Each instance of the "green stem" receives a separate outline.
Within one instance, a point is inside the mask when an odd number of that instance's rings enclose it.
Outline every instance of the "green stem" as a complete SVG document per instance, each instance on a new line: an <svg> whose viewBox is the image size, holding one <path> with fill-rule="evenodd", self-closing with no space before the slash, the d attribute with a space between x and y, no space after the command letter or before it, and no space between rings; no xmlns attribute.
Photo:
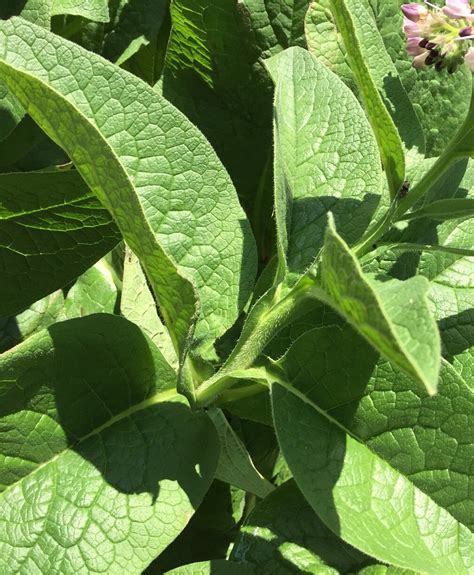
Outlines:
<svg viewBox="0 0 474 575"><path fill-rule="evenodd" d="M260 383L256 383L251 385L247 385L243 387L235 389L231 389L223 392L219 398L216 404L217 405L222 407L229 403L257 395L262 393L268 390L268 386Z"/></svg>
<svg viewBox="0 0 474 575"><path fill-rule="evenodd" d="M196 405L205 406L210 404L226 390L241 379L233 376L233 374L249 368L263 351L267 345L280 330L308 309L308 299L312 299L311 292L314 288L314 283L309 277L303 277L296 286L280 299L278 299L279 290L283 289L282 283L274 292L274 296L271 300L267 294L255 305L249 317L236 347L225 364L218 373L202 384L196 391Z"/></svg>
<svg viewBox="0 0 474 575"><path fill-rule="evenodd" d="M354 248L356 255L360 258L372 250L374 245L389 229L393 223L398 220L422 198L427 194L453 164L465 157L474 157L474 96L473 94L468 113L463 123L449 144L431 167L421 179L405 197L393 203L385 216L378 226L359 242Z"/></svg>

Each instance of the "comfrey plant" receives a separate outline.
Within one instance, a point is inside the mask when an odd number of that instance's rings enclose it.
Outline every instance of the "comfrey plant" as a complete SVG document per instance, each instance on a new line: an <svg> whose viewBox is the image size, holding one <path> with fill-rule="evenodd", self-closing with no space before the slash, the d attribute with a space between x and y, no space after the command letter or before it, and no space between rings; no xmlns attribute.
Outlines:
<svg viewBox="0 0 474 575"><path fill-rule="evenodd" d="M446 0L446 4L442 9L428 2L424 5L415 3L403 4L401 8L405 17L404 28L407 40L407 48L409 53L414 56L413 62L415 67L419 68L433 64L438 71L445 68L452 74L464 60L474 72L474 52L473 41L474 5L468 0Z"/></svg>
<svg viewBox="0 0 474 575"><path fill-rule="evenodd" d="M21 0L0 4L0 575L164 574L187 575L401 574L458 575L474 573L474 447L474 103L472 97L472 5L466 1L401 5L400 0L172 0L82 0Z"/></svg>

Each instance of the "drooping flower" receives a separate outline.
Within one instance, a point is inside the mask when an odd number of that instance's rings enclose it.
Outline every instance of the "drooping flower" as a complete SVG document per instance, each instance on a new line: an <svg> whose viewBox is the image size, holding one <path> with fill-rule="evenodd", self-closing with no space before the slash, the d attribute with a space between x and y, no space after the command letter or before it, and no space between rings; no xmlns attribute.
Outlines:
<svg viewBox="0 0 474 575"><path fill-rule="evenodd" d="M472 67L470 63L473 57L470 55L474 38L473 31L474 11L473 4L474 0L446 0L446 4L442 9L425 0L426 5L415 3L403 4L401 8L404 18L403 28L407 42L407 51L413 58L413 65L417 68L433 65L439 71L445 69L452 74L464 60Z"/></svg>

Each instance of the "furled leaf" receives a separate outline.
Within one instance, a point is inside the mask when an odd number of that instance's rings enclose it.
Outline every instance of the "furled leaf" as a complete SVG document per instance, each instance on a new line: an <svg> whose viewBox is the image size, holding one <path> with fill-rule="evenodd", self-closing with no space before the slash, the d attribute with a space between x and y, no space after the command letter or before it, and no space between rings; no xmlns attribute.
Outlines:
<svg viewBox="0 0 474 575"><path fill-rule="evenodd" d="M398 77L397 71L385 49L384 45L368 7L363 1L349 0L331 0L331 10L345 45L348 60L357 83L358 89L378 143L392 198L395 197L405 178L405 158L400 136L408 150L415 148L419 152L423 152L425 147L424 136L417 117L408 97Z"/></svg>
<svg viewBox="0 0 474 575"><path fill-rule="evenodd" d="M79 16L97 22L103 22L105 23L109 21L109 13L107 0L52 0L52 7L51 14L56 15L65 14Z"/></svg>
<svg viewBox="0 0 474 575"><path fill-rule="evenodd" d="M223 560L214 560L210 561L206 561L183 566L167 572L166 575L253 575L254 571L250 566L244 564Z"/></svg>
<svg viewBox="0 0 474 575"><path fill-rule="evenodd" d="M374 137L362 109L353 95L340 79L302 48L291 48L265 62L275 82L275 206L281 266L286 266L289 272L300 274L313 262L322 246L327 212L331 210L334 214L342 235L350 244L358 239L366 229L379 205L382 178L379 155Z"/></svg>
<svg viewBox="0 0 474 575"><path fill-rule="evenodd" d="M286 372L288 381L350 432L352 436L360 440L407 477L421 490L463 524L473 528L474 499L470 486L472 481L470 463L474 456L472 425L474 421L474 395L465 382L447 362L442 361L437 395L431 398L421 384L415 386L411 380L384 360L347 324L310 330L299 338L278 363Z"/></svg>
<svg viewBox="0 0 474 575"><path fill-rule="evenodd" d="M172 401L176 376L156 348L135 325L116 315L95 315L56 324L3 355L0 361L2 430L1 451L1 483L4 490L0 497L0 572L5 573L29 573L36 570L53 574L123 572L138 575L183 529L211 483L217 463L218 443L213 425L204 414L193 413L180 401Z"/></svg>
<svg viewBox="0 0 474 575"><path fill-rule="evenodd" d="M353 573L359 568L369 563L370 559L338 538L319 518L307 502L294 482L290 480L257 505L245 522L232 552L232 558L250 563L260 575L289 575L305 573L314 573L332 575L339 573Z"/></svg>
<svg viewBox="0 0 474 575"><path fill-rule="evenodd" d="M345 242L336 231L331 218L327 228L320 272L320 278L325 295L322 300L336 309L376 349L400 369L425 386L430 394L436 392L440 360L440 342L439 333L434 319L428 307L427 294L429 287L428 281L422 277L415 277L405 281L379 281L364 274L357 260Z"/></svg>
<svg viewBox="0 0 474 575"><path fill-rule="evenodd" d="M245 446L234 431L221 410L214 408L207 412L216 428L220 442L220 453L218 465L216 473L216 478L263 498L273 491L274 487L259 473L255 467Z"/></svg>
<svg viewBox="0 0 474 575"><path fill-rule="evenodd" d="M255 37L255 43L262 57L267 58L291 46L297 46L306 47L304 32L304 17L311 0L242 0L240 9L244 14Z"/></svg>
<svg viewBox="0 0 474 575"><path fill-rule="evenodd" d="M373 12L379 30L389 54L394 62L403 85L406 90L424 129L426 140L426 150L429 157L439 155L460 126L469 106L469 100L471 92L472 75L466 66L461 66L455 74L441 74L432 67L427 67L422 70L415 69L412 65L412 57L407 53L405 37L403 31L403 15L400 9L401 0L368 0ZM437 4L442 6L443 2L433 0Z"/></svg>
<svg viewBox="0 0 474 575"><path fill-rule="evenodd" d="M168 331L162 322L158 314L157 307L152 294L148 286L146 278L142 270L138 258L127 247L124 262L123 280L120 306L122 315L137 325L146 333L159 349L167 361L173 368L177 368L178 364L178 360Z"/></svg>
<svg viewBox="0 0 474 575"><path fill-rule="evenodd" d="M64 314L65 318L70 319L96 313L113 313L115 308L117 297L117 289L111 271L107 266L103 260L101 260L79 277L68 293L64 303Z"/></svg>
<svg viewBox="0 0 474 575"><path fill-rule="evenodd" d="M404 476L348 434L318 407L298 391L276 382L272 387L272 406L278 439L284 455L299 488L318 515L331 530L353 546L386 563L431 574L442 573L469 573L474 566L474 538L472 532L453 518L450 514L417 488Z"/></svg>
<svg viewBox="0 0 474 575"><path fill-rule="evenodd" d="M169 0L145 0L138 3L133 0L116 0L111 7L111 21L105 32L102 52L105 57L119 65L126 61L138 51L141 47L150 43L158 34L166 13Z"/></svg>
<svg viewBox="0 0 474 575"><path fill-rule="evenodd" d="M18 19L11 19L0 26L0 45L4 51L0 66L0 75L50 137L66 150L89 186L113 215L127 242L140 259L151 282L177 349L183 350L195 312L195 287L200 299L200 315L195 335L198 340L211 340L222 333L235 321L252 288L255 256L253 239L229 177L205 139L182 115L143 82L84 49ZM61 110L63 121L59 124L52 119ZM80 90L70 88L79 82ZM54 74L58 66L62 74Z"/></svg>
<svg viewBox="0 0 474 575"><path fill-rule="evenodd" d="M100 204L75 171L0 174L0 315L10 315L15 314L39 299L70 282L84 272L120 240L120 235L109 214Z"/></svg>

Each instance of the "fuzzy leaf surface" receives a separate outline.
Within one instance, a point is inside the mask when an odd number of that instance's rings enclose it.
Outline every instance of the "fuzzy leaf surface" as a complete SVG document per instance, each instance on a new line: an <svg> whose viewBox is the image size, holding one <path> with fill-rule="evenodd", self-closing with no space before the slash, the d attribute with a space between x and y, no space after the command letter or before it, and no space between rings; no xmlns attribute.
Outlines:
<svg viewBox="0 0 474 575"><path fill-rule="evenodd" d="M120 234L110 215L102 206L75 171L61 172L21 173L0 174L0 314L5 316L14 314L59 288L63 287L85 271L120 241Z"/></svg>
<svg viewBox="0 0 474 575"><path fill-rule="evenodd" d="M314 510L332 531L357 548L386 563L431 574L443 572L466 574L474 567L474 536L470 530L455 520L447 511L418 489L403 475L346 432L300 392L276 382L272 387L272 405L278 439L285 458L299 487Z"/></svg>
<svg viewBox="0 0 474 575"><path fill-rule="evenodd" d="M196 310L196 291L199 297L200 313L195 338L210 340L220 334L235 321L251 290L254 276L254 240L229 177L205 138L173 107L142 81L82 48L19 19L12 19L0 25L0 75L48 135L66 150L89 186L113 215L124 237L145 268L161 307L177 350L183 350ZM61 112L64 122L59 124L51 119Z"/></svg>
<svg viewBox="0 0 474 575"><path fill-rule="evenodd" d="M205 415L193 413L177 397L174 389L176 376L152 342L133 324L117 316L99 314L56 324L3 355L0 361L2 404L1 482L3 491L0 495L0 569L2 573L24 575L37 571L65 575L99 573L140 573L183 529L211 484L217 463L218 445L213 425Z"/></svg>

